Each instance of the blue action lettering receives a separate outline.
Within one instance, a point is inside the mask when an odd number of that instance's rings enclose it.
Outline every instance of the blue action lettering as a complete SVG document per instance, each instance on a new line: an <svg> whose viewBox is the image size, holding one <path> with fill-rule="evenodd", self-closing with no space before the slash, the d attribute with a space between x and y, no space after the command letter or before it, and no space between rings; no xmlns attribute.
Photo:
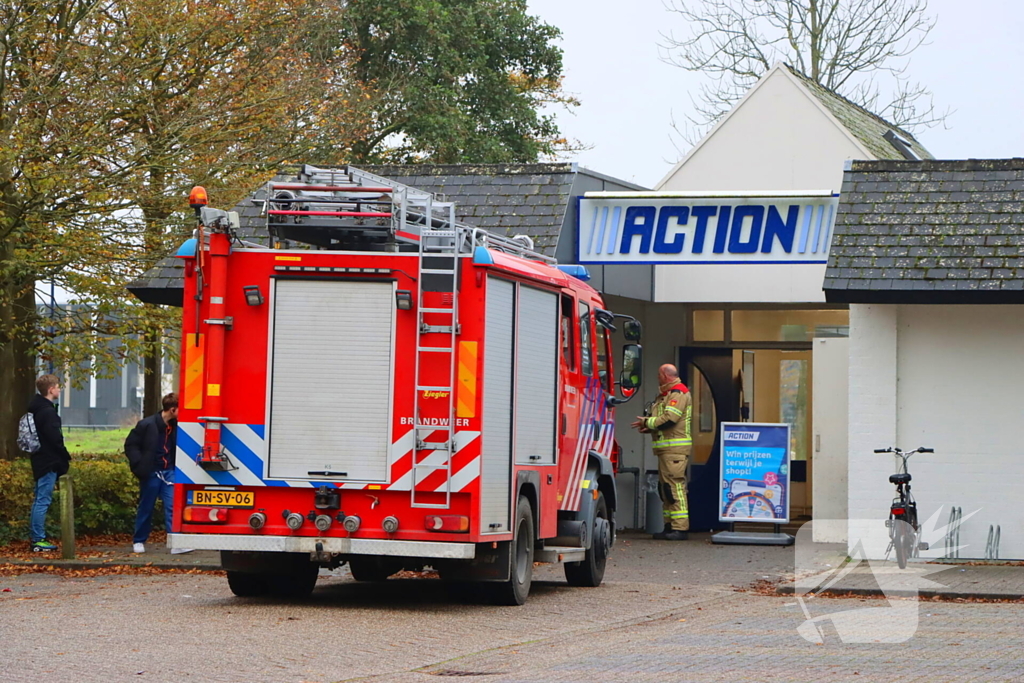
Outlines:
<svg viewBox="0 0 1024 683"><path fill-rule="evenodd" d="M689 253L704 254L706 240L712 218L717 217L711 251L715 254L729 253L734 254L772 253L777 244L786 254L792 253L801 209L799 203L786 207L784 218L780 207L773 205L744 204L736 207L703 205L695 206L630 206L626 207L618 253L625 254L635 253L678 254L683 253L687 244L686 235L690 234ZM608 247L612 247L615 233L612 226ZM635 238L639 238L638 248L634 252ZM599 241L604 234L603 229Z"/></svg>

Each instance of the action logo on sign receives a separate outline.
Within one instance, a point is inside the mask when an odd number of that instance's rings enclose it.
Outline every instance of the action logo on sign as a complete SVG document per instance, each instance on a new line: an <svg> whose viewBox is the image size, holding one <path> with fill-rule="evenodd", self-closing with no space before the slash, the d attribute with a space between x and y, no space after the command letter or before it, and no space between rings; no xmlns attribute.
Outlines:
<svg viewBox="0 0 1024 683"><path fill-rule="evenodd" d="M581 198L578 215L578 259L580 264L647 263L670 264L699 263L826 263L838 198L826 192L816 196L790 197L702 197L652 196L645 192L635 196L615 197L589 196Z"/></svg>

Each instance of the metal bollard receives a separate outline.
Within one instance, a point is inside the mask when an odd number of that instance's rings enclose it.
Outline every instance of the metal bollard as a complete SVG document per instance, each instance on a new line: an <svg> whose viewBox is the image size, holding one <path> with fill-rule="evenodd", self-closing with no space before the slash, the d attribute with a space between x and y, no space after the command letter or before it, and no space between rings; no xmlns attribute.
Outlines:
<svg viewBox="0 0 1024 683"><path fill-rule="evenodd" d="M62 559L75 559L76 554L75 539L74 508L74 503L72 477L68 474L59 477L60 494L61 528L61 553Z"/></svg>

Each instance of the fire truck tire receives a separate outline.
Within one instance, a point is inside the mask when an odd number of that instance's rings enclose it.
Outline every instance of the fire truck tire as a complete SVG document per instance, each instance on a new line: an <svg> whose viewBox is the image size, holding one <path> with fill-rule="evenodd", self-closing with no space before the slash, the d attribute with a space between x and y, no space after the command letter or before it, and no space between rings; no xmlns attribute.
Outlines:
<svg viewBox="0 0 1024 683"><path fill-rule="evenodd" d="M356 581L367 582L379 582L387 580L391 575L402 569L394 563L375 556L355 556L349 558L348 563L352 576Z"/></svg>
<svg viewBox="0 0 1024 683"><path fill-rule="evenodd" d="M512 541L510 579L493 585L493 596L497 604L513 606L519 606L526 602L531 586L534 561L535 532L533 511L528 499L524 496L520 496L517 505L514 537Z"/></svg>
<svg viewBox="0 0 1024 683"><path fill-rule="evenodd" d="M597 587L602 583L611 541L611 520L609 519L607 505L603 493L599 493L594 509L594 517L591 521L590 528L592 532L591 548L587 550L584 561L578 562L572 562L564 564L564 570L567 582L571 586L584 587Z"/></svg>
<svg viewBox="0 0 1024 683"><path fill-rule="evenodd" d="M304 598L309 596L315 587L319 572L319 565L308 561L304 563L297 563L290 573L284 574L277 574L265 577L271 595L286 598Z"/></svg>
<svg viewBox="0 0 1024 683"><path fill-rule="evenodd" d="M256 574L229 570L226 572L229 587L233 594L239 597L256 597L266 595L269 591L269 586L266 580L266 576L262 574Z"/></svg>

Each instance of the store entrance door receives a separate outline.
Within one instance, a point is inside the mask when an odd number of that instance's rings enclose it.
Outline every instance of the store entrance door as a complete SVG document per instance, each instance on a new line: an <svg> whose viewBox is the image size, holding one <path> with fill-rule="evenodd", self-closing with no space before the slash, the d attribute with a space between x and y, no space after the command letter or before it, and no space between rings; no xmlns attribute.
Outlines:
<svg viewBox="0 0 1024 683"><path fill-rule="evenodd" d="M720 473L719 421L740 421L738 376L734 371L733 350L692 347L682 347L680 351L679 365L685 382L693 394L693 421L690 428L695 441L690 466L688 489L691 530L700 531L725 528L718 520L719 479Z"/></svg>

